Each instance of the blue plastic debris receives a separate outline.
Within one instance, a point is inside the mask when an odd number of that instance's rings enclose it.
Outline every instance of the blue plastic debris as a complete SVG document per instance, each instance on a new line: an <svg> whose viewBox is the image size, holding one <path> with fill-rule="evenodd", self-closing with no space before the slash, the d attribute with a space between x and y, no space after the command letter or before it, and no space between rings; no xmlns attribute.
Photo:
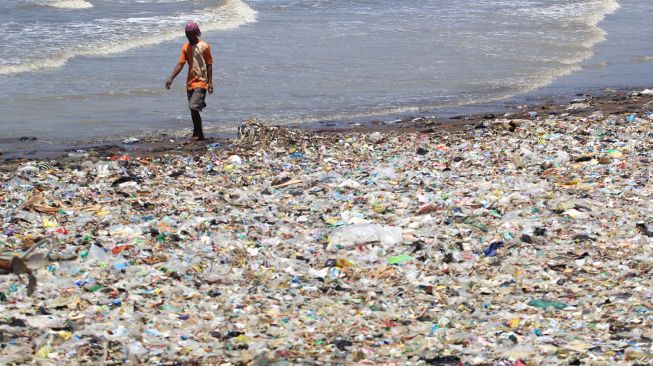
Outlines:
<svg viewBox="0 0 653 366"><path fill-rule="evenodd" d="M504 246L504 242L500 241L498 242L494 242L489 245L484 251L484 253L487 257L491 257L496 256L497 252L497 248L498 249Z"/></svg>

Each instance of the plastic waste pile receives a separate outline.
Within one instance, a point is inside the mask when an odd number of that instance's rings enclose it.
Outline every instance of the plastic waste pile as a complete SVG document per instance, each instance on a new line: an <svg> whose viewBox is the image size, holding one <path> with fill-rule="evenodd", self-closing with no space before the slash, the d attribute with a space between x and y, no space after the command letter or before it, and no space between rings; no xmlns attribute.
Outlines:
<svg viewBox="0 0 653 366"><path fill-rule="evenodd" d="M452 133L349 133L341 135L308 135L290 142L213 148L191 156L171 153L147 158L124 156L102 159L79 153L65 161L27 162L0 176L0 248L19 255L46 238L53 244L48 253L26 262L39 285L30 297L27 281L11 274L0 276L0 364L231 364L260 365L321 364L547 365L590 364L596 365L650 363L652 350L653 282L653 214L651 177L653 114L641 113L583 117L537 116L522 120L488 120L474 129Z"/></svg>

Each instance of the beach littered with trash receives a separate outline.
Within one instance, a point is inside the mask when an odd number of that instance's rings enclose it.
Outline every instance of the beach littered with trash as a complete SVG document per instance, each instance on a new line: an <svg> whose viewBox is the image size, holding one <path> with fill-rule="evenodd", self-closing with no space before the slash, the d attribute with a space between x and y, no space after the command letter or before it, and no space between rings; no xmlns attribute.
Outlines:
<svg viewBox="0 0 653 366"><path fill-rule="evenodd" d="M79 150L59 159L23 160L6 165L0 175L0 245L7 260L17 257L30 268L20 274L0 275L0 364L191 365L582 365L650 364L652 351L653 185L651 178L653 130L650 95L636 91L623 99L636 107L619 112L606 112L582 99L564 106L554 115L539 110L483 120L458 131L402 131L321 133L267 127L253 122L239 140L187 153L99 156ZM37 284L27 285L30 272Z"/></svg>

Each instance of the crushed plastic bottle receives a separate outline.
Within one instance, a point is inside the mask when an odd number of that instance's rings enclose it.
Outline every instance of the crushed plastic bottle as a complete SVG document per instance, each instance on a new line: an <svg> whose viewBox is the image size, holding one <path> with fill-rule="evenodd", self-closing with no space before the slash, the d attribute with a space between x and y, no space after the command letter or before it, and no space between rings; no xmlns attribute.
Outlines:
<svg viewBox="0 0 653 366"><path fill-rule="evenodd" d="M402 229L399 227L384 226L376 224L366 224L356 224L336 229L331 232L329 236L329 241L331 246L344 247L348 247L357 244L369 243L378 241L384 246L390 246L398 244L402 241Z"/></svg>
<svg viewBox="0 0 653 366"><path fill-rule="evenodd" d="M536 299L529 301L528 305L531 306L539 308L544 309L552 308L560 310L564 309L568 307L566 304L554 301L537 299Z"/></svg>

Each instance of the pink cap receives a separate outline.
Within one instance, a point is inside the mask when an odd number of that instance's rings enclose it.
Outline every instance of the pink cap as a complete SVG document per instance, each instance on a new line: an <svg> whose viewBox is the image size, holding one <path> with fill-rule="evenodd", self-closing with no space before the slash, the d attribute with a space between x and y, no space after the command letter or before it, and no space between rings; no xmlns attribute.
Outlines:
<svg viewBox="0 0 653 366"><path fill-rule="evenodd" d="M190 34L194 34L197 36L201 36L201 32L197 23L193 21L189 22L188 22L185 27L185 32L192 33Z"/></svg>

